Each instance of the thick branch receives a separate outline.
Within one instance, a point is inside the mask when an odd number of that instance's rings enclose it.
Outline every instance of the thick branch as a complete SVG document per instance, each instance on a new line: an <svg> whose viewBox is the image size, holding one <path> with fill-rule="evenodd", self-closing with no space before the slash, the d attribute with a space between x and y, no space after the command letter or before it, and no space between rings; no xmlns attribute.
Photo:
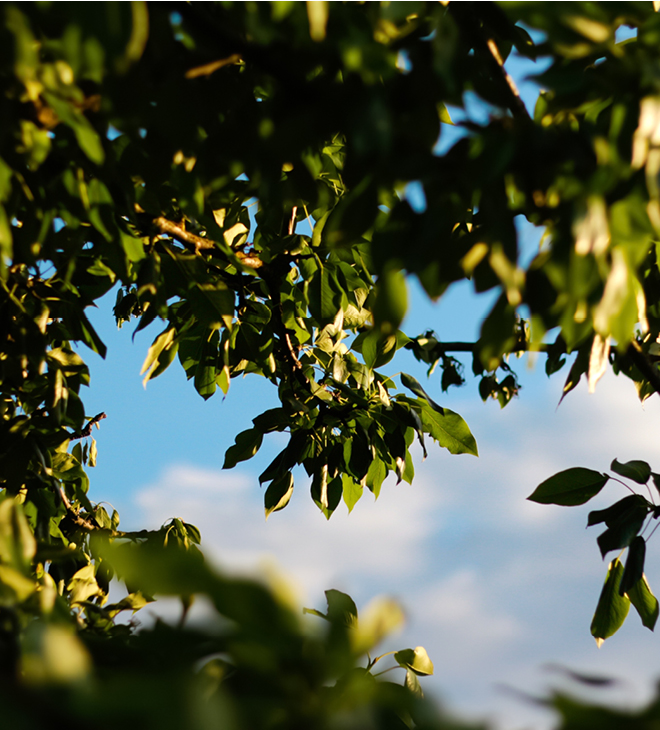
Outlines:
<svg viewBox="0 0 660 730"><path fill-rule="evenodd" d="M447 352L467 352L474 353L478 343L474 342L438 342L432 349L443 354ZM530 348L528 343L522 342L518 342L513 346L509 352L513 353L522 352L547 352L550 345L543 343L544 344L535 345L533 349Z"/></svg>

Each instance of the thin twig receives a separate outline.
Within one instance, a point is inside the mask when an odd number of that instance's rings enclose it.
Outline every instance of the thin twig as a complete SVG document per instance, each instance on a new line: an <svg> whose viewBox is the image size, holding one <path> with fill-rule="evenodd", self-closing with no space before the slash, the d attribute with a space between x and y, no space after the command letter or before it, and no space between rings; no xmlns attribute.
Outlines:
<svg viewBox="0 0 660 730"><path fill-rule="evenodd" d="M68 440L76 440L89 437L91 435L93 426L101 421L107 417L107 415L105 412L101 412L92 418L80 431L70 435Z"/></svg>
<svg viewBox="0 0 660 730"><path fill-rule="evenodd" d="M280 338L284 345L285 352L292 368L302 374L303 369L291 340L289 332L284 323L284 312L278 290L272 294L275 301L277 313L276 324L279 331ZM297 213L297 206L293 206L287 227L287 235L292 236L295 230Z"/></svg>

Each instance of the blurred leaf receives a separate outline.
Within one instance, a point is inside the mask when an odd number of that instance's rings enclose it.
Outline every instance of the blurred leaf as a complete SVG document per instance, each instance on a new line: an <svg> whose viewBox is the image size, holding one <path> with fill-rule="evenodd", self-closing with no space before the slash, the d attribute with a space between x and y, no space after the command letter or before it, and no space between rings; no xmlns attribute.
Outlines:
<svg viewBox="0 0 660 730"><path fill-rule="evenodd" d="M357 655L370 651L404 622L404 614L402 608L396 601L386 598L379 598L369 603L362 613L362 616L351 639L351 644Z"/></svg>
<svg viewBox="0 0 660 730"><path fill-rule="evenodd" d="M75 573L67 585L67 589L70 593L70 600L73 605L83 603L93 597L101 594L102 592L96 580L96 575L95 566L90 563L79 570Z"/></svg>
<svg viewBox="0 0 660 730"><path fill-rule="evenodd" d="M407 649L398 651L394 654L394 658L399 665L408 669L420 676L432 675L434 672L434 666L427 653L423 647L419 646L414 649Z"/></svg>
<svg viewBox="0 0 660 730"><path fill-rule="evenodd" d="M24 641L21 659L21 673L27 685L56 684L68 684L86 679L91 675L92 667L91 658L83 643L69 627L36 621L28 627Z"/></svg>

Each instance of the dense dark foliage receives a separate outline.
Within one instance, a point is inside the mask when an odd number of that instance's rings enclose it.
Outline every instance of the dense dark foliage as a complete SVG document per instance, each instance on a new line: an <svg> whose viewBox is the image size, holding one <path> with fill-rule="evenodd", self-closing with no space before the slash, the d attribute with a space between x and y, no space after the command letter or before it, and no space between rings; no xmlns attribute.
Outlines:
<svg viewBox="0 0 660 730"><path fill-rule="evenodd" d="M454 454L478 454L465 420L432 400L413 376L401 375L401 388L380 370L402 346L441 374L442 389L464 382L458 352L470 353L481 396L506 404L519 388L505 356L527 349L545 352L550 375L576 353L564 392L586 375L591 388L609 365L636 381L641 399L659 390L660 277L656 249L660 223L660 20L651 3L87 3L5 3L0 8L0 690L3 719L12 728L114 726L127 720L144 727L227 728L452 727L422 700L418 678L434 669L422 647L395 652L392 660L406 671L404 687L374 678L371 650L402 619L398 605L383 601L359 618L350 597L328 590L327 630L314 632L276 590L213 573L202 559L198 529L176 518L158 531L122 532L118 516L89 498L87 468L95 465L97 445L91 434L105 414L87 414L81 396L90 376L77 342L104 356L105 349L85 310L114 287L116 322L157 329L144 364L145 381L156 377L177 359L203 399L228 388L236 375L260 374L276 387L281 405L256 417L226 454L226 468L253 456L268 433L287 432L288 444L262 474L266 515L285 507L294 493L293 468L301 464L309 475L312 499L329 519L343 497L350 510L367 488L377 496L387 474L412 481L411 445L436 442ZM609 527L599 541L603 552L631 546L626 569L615 559L594 621L596 638L609 636L630 600L651 628L658 610L643 575L642 523L659 515L654 503L639 496L589 520ZM476 343L442 343L430 332L412 338L399 330L407 307L406 275L415 275L432 299L464 278L501 293ZM608 476L574 469L541 485L537 502L584 503ZM503 65L510 53L549 62L537 81L543 90L532 116ZM161 623L140 631L117 617L144 607L155 595L180 596L183 614L178 627ZM460 140L441 156L434 151L453 115L461 121L467 92L489 105L486 124L462 121ZM582 707L561 697L554 700L568 727L620 726L614 713ZM519 261L518 215L545 231L539 253L525 269ZM207 595L218 616L212 627L185 627L186 611L197 594ZM410 182L422 189L426 204L413 211L404 194ZM613 471L640 483L639 467L615 463ZM614 33L624 24L636 29L636 37L619 43ZM658 714L654 706L625 726L643 726ZM125 596L109 603L110 585L127 587Z"/></svg>

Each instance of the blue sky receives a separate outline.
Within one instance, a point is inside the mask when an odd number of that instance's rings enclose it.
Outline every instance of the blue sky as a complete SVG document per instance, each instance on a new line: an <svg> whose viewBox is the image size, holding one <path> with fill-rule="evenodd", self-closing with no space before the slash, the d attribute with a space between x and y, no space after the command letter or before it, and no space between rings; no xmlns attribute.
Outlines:
<svg viewBox="0 0 660 730"><path fill-rule="evenodd" d="M623 496L622 487L610 483L592 506L571 509L531 504L525 499L539 482L561 469L579 465L605 471L612 459L646 459L660 471L656 444L660 401L653 397L642 409L632 384L609 373L590 397L584 383L557 408L567 368L549 381L544 374L542 358L532 367L526 357L511 362L524 384L520 397L502 411L495 402L482 403L472 379L464 388L441 394L438 374L427 381L431 397L465 416L477 439L481 457L452 456L437 447L423 463L418 453L414 485L386 483L377 502L367 493L349 516L343 505L328 523L309 499L307 479L299 478L291 505L265 522L258 475L282 446L283 435L269 436L256 459L226 473L221 470L225 451L238 431L248 428L254 416L277 402L274 390L265 380L254 377L233 381L227 398L218 393L206 403L197 396L177 362L144 390L139 373L147 348L158 331L140 332L131 343L132 326L117 330L111 315L114 295L108 296L91 318L109 349L106 361L88 353L93 385L84 395L88 416L106 410L108 417L94 434L99 444L98 466L92 472L92 500L109 502L121 512L123 528L154 527L177 515L201 527L205 551L221 568L267 575L275 571L289 577L302 605L323 607L323 589L336 588L349 592L361 608L375 596L386 594L399 598L409 614L406 629L382 649L424 645L435 663L436 675L423 681L426 692L445 699L458 713L491 717L498 727L549 727L552 718L501 687L539 694L563 682L560 674L543 668L550 663L626 679L608 698L631 704L643 698L660 672L656 638L632 614L623 629L599 650L588 630L606 570L595 543L598 528L585 529L587 512ZM410 335L432 328L444 339L475 339L493 294L476 297L465 284L454 288L437 304L431 304L411 281L411 307L404 328ZM426 385L424 368L404 352L394 362L395 367L411 373ZM660 593L660 571L654 564L651 542L647 576ZM539 237L532 229L524 231L524 256L530 256ZM528 105L536 92L534 85L520 84ZM528 71L524 66L512 66L518 79Z"/></svg>

